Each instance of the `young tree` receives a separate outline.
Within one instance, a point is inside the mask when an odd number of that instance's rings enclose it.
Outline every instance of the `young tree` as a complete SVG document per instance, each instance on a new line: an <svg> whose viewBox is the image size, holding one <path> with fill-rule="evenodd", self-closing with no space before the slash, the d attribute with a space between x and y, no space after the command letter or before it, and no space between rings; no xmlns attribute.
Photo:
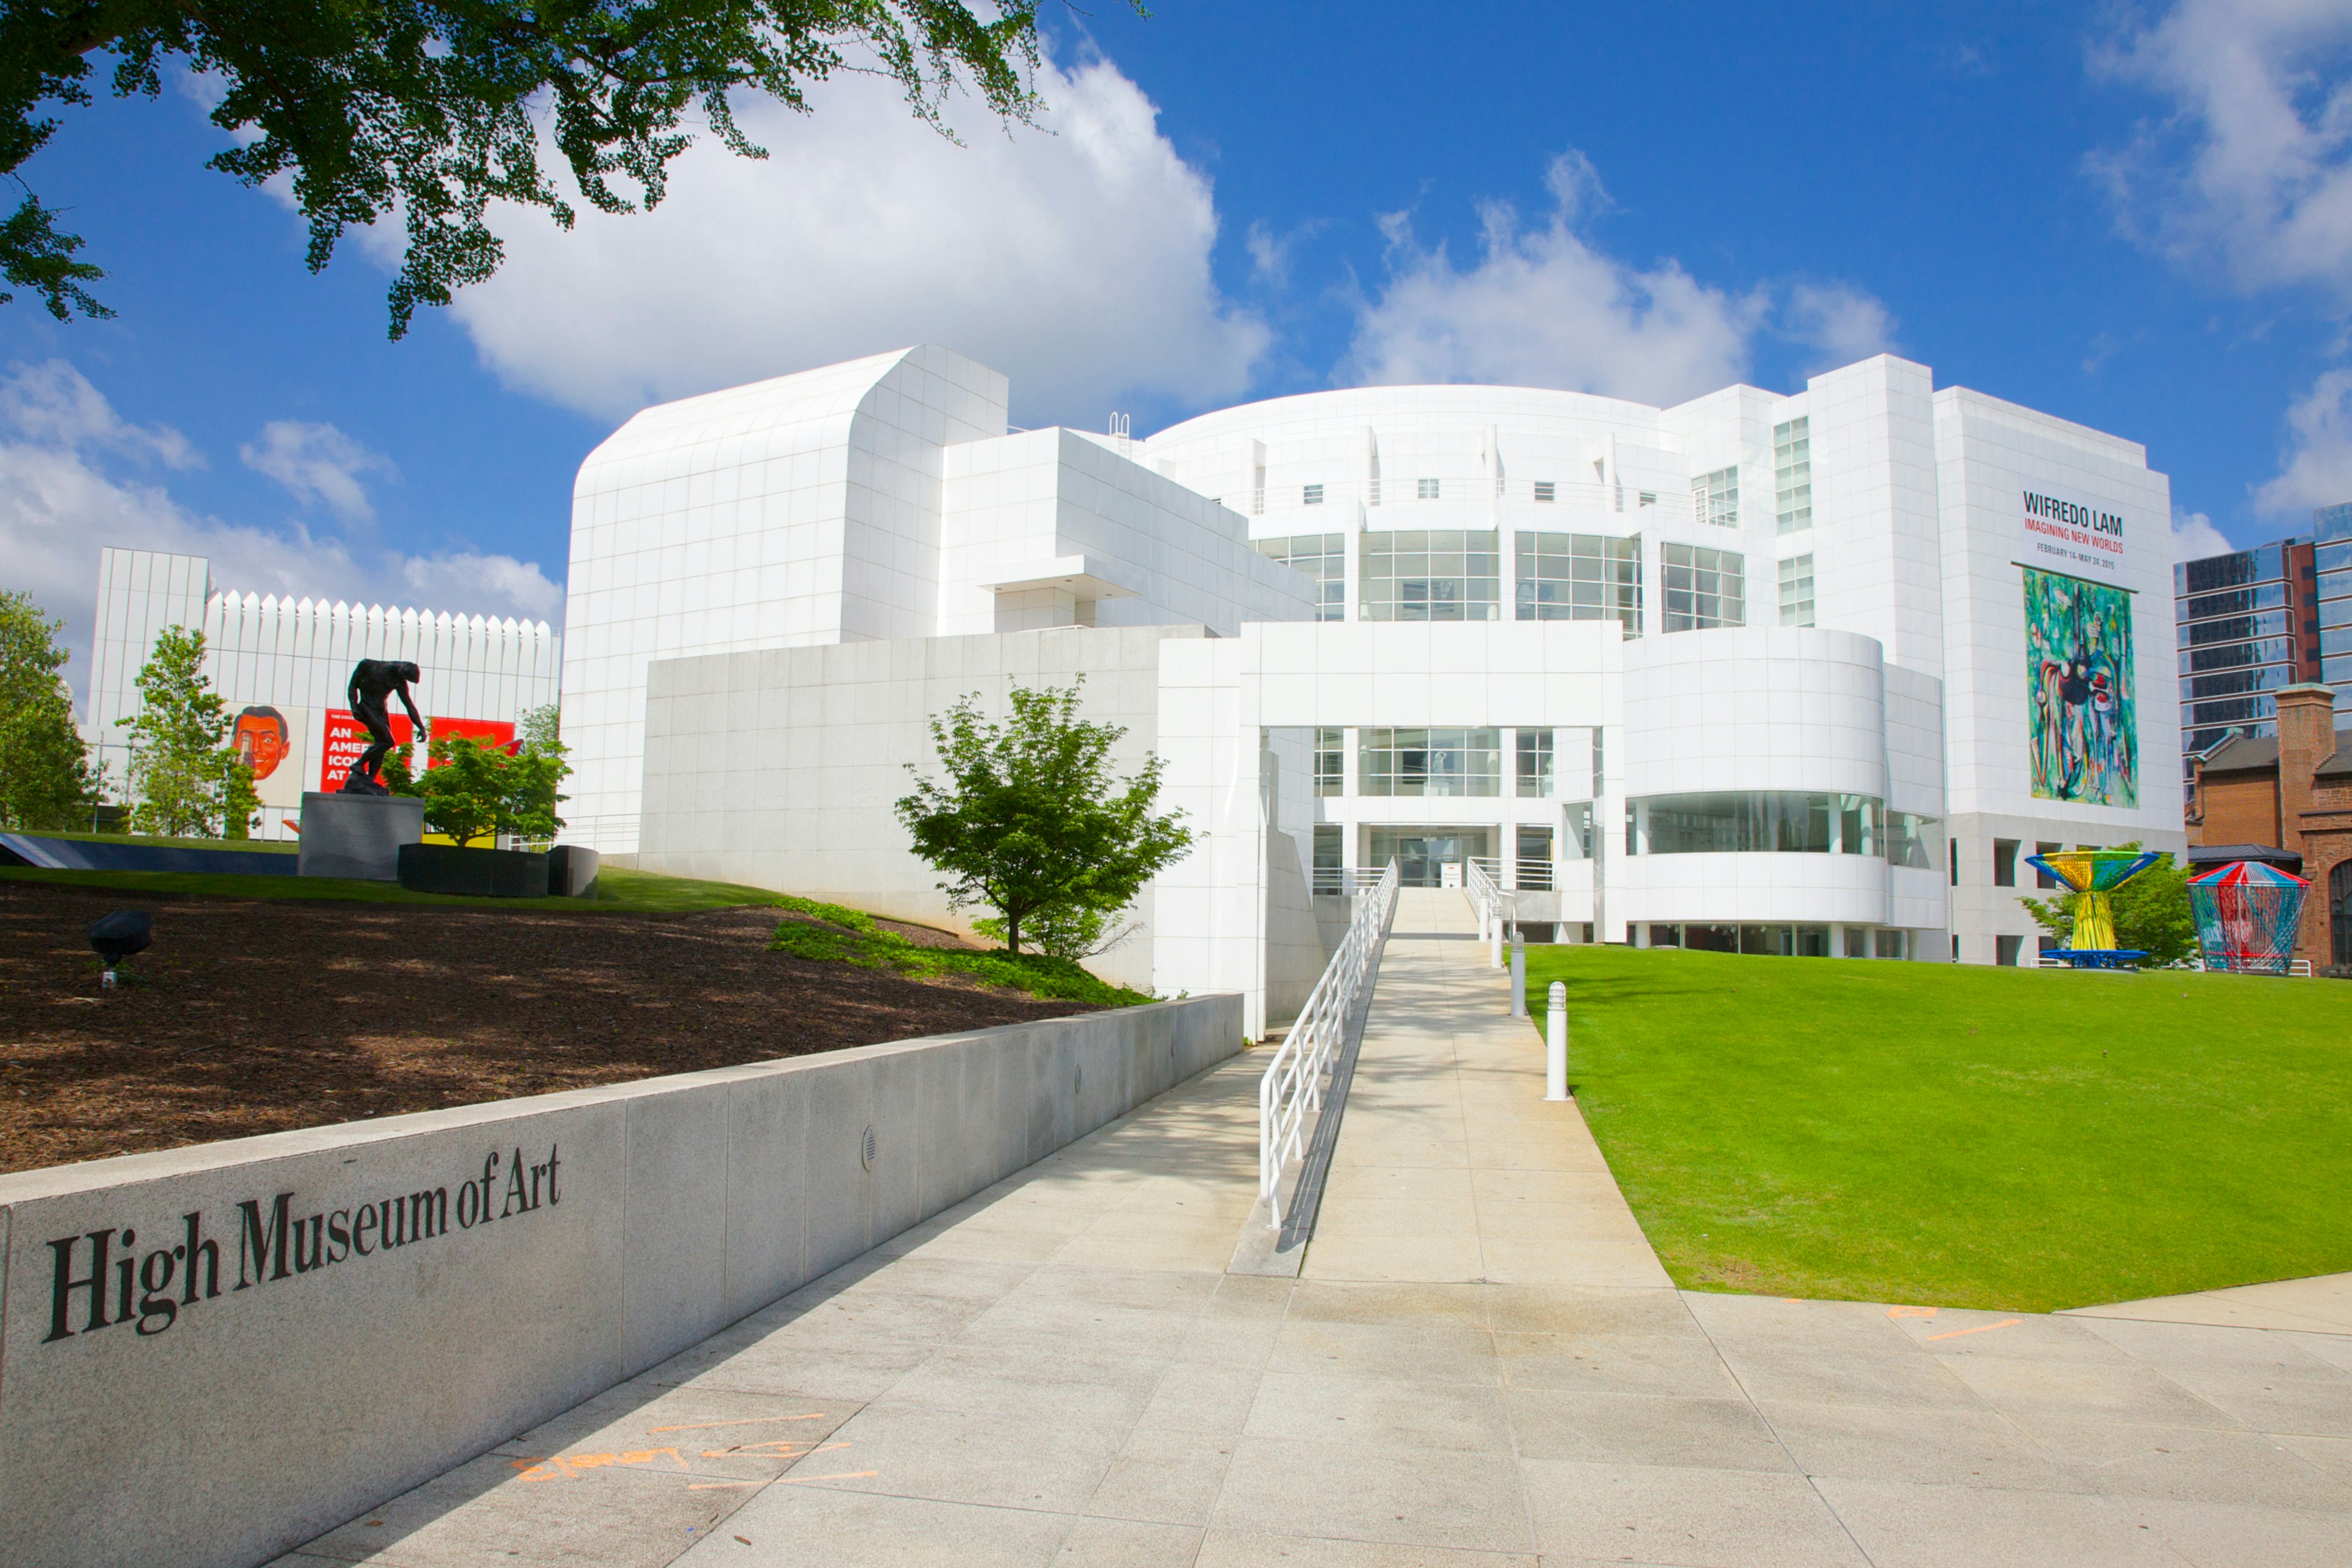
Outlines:
<svg viewBox="0 0 2352 1568"><path fill-rule="evenodd" d="M447 304L455 289L492 276L503 252L484 217L492 200L540 207L568 229L575 210L541 166L545 150L559 154L579 195L607 214L650 209L663 198L667 167L693 141L690 114L737 155L765 157L737 126L731 106L742 92L761 92L805 113L805 88L839 71L883 75L900 84L912 114L941 130L945 97L966 84L1006 122L1028 122L1036 111L1037 0L1000 0L984 17L956 0L390 0L382 3L233 5L201 0L8 0L0 18L0 170L14 174L58 131L50 104L89 105L93 54L113 55L112 92L157 96L166 61L203 75L221 93L210 119L236 140L207 165L254 187L290 174L286 190L310 224L309 268L322 269L346 227L395 220L406 227L406 257L389 293L393 338L403 336L418 304ZM104 275L31 192L0 228L0 268L9 283L36 290L57 319L111 314L82 287Z"/></svg>
<svg viewBox="0 0 2352 1568"><path fill-rule="evenodd" d="M563 824L554 808L566 797L556 792L570 770L559 744L535 750L527 741L513 751L465 737L433 738L428 744L431 764L421 777L412 777L413 746L402 746L386 759L381 774L394 794L424 798L425 826L466 847L476 839L512 835L532 839L551 837Z"/></svg>
<svg viewBox="0 0 2352 1568"><path fill-rule="evenodd" d="M163 629L136 681L143 700L140 714L117 721L131 731L130 782L137 803L131 820L134 831L167 837L215 837L224 825L235 837L250 832L253 787L248 765L226 741L231 726L226 705L203 671L206 642L202 632L174 626Z"/></svg>
<svg viewBox="0 0 2352 1568"><path fill-rule="evenodd" d="M87 826L98 787L60 672L70 657L55 641L63 621L50 621L28 594L0 590L0 826L22 830Z"/></svg>
<svg viewBox="0 0 2352 1568"><path fill-rule="evenodd" d="M1081 720L1076 710L1083 677L1070 688L1013 689L1010 718L1002 724L982 718L976 692L930 721L931 733L946 779L933 783L908 763L917 789L895 805L917 854L950 878L939 885L954 909L982 906L995 910L1007 950L1020 952L1024 924L1048 911L1063 911L1066 927L1079 910L1107 918L1128 907L1148 880L1183 854L1193 841L1179 813L1154 816L1163 763L1150 753L1135 777L1122 784L1111 773L1108 758L1124 728ZM1087 936L1099 937L1099 917Z"/></svg>
<svg viewBox="0 0 2352 1568"><path fill-rule="evenodd" d="M2148 964L2161 966L2180 963L2197 951L2198 937L2187 886L2187 868L2166 855L2110 895L2118 947L2147 952ZM2065 892L2045 900L2020 898L2031 917L2046 931L2070 943L2079 894ZM2136 841L2118 847L2136 851L2142 847Z"/></svg>

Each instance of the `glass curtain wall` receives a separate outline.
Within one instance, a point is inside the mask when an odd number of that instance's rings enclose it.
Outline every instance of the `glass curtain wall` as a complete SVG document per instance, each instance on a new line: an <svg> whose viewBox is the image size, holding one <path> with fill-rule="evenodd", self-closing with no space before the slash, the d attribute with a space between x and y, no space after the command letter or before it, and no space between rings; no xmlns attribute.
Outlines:
<svg viewBox="0 0 2352 1568"><path fill-rule="evenodd" d="M1418 797L1499 796L1501 793L1500 728L1401 728L1368 727L1360 731L1359 789L1366 796Z"/></svg>
<svg viewBox="0 0 2352 1568"><path fill-rule="evenodd" d="M1663 630L1672 632L1744 625L1744 558L1739 552L1668 542L1661 546L1664 596Z"/></svg>
<svg viewBox="0 0 2352 1568"><path fill-rule="evenodd" d="M1809 529L1812 524L1809 427L1809 418L1801 417L1774 426L1776 531L1783 535Z"/></svg>
<svg viewBox="0 0 2352 1568"><path fill-rule="evenodd" d="M1555 532L1522 531L1515 535L1515 611L1518 620L1620 620L1628 637L1640 636L1643 596L1641 536L1617 537Z"/></svg>
<svg viewBox="0 0 2352 1568"><path fill-rule="evenodd" d="M1400 531L1363 534L1360 575L1360 618L1371 621L1488 621L1499 619L1500 570L1496 531Z"/></svg>
<svg viewBox="0 0 2352 1568"><path fill-rule="evenodd" d="M1318 621L1344 620L1345 569L1345 534L1335 532L1264 539L1254 542L1254 547L1268 559L1288 565L1308 576L1318 584Z"/></svg>
<svg viewBox="0 0 2352 1568"><path fill-rule="evenodd" d="M1643 854L1784 852L1882 855L1884 806L1877 797L1788 792L1725 792L1639 798L1627 803L1627 853Z"/></svg>
<svg viewBox="0 0 2352 1568"><path fill-rule="evenodd" d="M1549 798L1554 793L1555 769L1554 733L1549 729L1521 729L1517 731L1516 794L1518 798Z"/></svg>

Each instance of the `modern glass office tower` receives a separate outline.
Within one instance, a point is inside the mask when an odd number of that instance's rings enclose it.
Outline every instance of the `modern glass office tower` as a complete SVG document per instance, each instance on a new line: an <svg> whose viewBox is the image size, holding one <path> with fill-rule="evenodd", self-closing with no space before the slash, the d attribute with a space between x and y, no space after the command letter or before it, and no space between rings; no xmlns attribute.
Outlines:
<svg viewBox="0 0 2352 1568"><path fill-rule="evenodd" d="M2291 538L2252 549L2175 564L2174 576L2184 789L2189 763L2232 735L2269 736L2276 733L2274 692L2283 687L2323 679L2323 641L2313 542ZM2347 629L2341 636L2352 639L2352 570L2343 573ZM2352 531L2352 507L2323 509L2344 514L2339 525ZM2336 545L2338 552L2352 552L2352 542Z"/></svg>
<svg viewBox="0 0 2352 1568"><path fill-rule="evenodd" d="M2314 513L2315 535L2314 554L2319 672L2315 678L2336 689L2336 710L2340 714L2352 706L2352 501L2317 509Z"/></svg>

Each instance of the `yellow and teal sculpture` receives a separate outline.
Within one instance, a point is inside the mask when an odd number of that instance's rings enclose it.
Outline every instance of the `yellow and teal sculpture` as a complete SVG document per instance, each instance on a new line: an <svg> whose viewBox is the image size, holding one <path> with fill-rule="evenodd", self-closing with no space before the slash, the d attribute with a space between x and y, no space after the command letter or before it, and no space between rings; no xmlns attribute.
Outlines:
<svg viewBox="0 0 2352 1568"><path fill-rule="evenodd" d="M2118 948L2111 897L2113 891L2165 857L2161 852L2124 849L2087 849L2028 856L2028 863L2048 874L2075 895L2070 947L2045 953L2077 968L2130 968L2147 956L2147 951Z"/></svg>

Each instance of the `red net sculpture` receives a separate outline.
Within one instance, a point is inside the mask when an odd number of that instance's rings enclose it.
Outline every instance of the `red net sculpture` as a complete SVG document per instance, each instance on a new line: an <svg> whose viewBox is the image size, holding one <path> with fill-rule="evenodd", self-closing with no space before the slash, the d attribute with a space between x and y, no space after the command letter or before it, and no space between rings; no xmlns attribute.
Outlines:
<svg viewBox="0 0 2352 1568"><path fill-rule="evenodd" d="M2307 880L2260 862L2237 861L2191 879L2188 885L2205 966L2210 971L2284 974L2288 973L2308 885Z"/></svg>

